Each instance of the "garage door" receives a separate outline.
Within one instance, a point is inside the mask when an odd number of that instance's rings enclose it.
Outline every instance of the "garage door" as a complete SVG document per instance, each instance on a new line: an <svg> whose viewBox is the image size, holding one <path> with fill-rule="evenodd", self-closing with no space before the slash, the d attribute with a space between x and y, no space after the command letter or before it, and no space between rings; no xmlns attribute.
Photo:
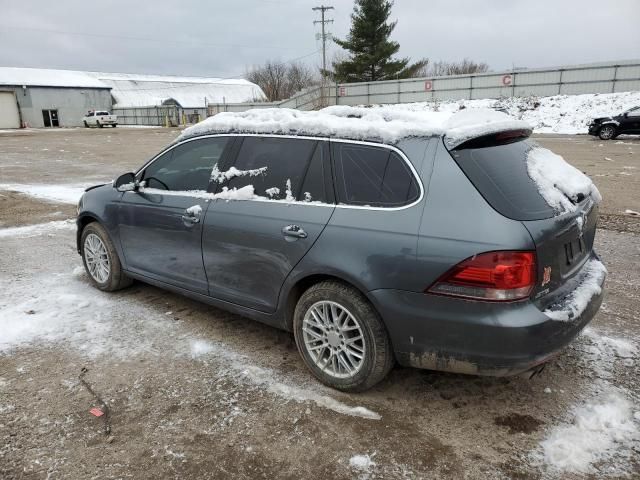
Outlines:
<svg viewBox="0 0 640 480"><path fill-rule="evenodd" d="M13 92L0 92L0 129L5 128L19 128L20 126L18 109L15 96Z"/></svg>

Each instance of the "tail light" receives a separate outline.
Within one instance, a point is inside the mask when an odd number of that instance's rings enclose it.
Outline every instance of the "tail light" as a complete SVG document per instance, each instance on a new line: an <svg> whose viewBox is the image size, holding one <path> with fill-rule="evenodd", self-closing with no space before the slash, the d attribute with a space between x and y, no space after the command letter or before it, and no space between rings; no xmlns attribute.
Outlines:
<svg viewBox="0 0 640 480"><path fill-rule="evenodd" d="M536 282L536 257L534 252L524 251L498 251L479 254L463 261L451 269L426 290L431 293L488 301L511 301L526 298L530 295Z"/></svg>

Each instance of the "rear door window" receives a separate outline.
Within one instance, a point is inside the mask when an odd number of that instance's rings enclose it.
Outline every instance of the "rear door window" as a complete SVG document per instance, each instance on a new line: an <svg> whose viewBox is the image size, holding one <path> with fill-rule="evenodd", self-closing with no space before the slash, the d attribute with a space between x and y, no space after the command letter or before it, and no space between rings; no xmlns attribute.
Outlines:
<svg viewBox="0 0 640 480"><path fill-rule="evenodd" d="M529 176L527 169L527 160L529 152L536 144L529 140L521 140L510 143L474 148L464 148L450 152L460 167L476 188L492 207L506 217L517 220L535 220L553 217L554 211L541 196L535 183Z"/></svg>
<svg viewBox="0 0 640 480"><path fill-rule="evenodd" d="M263 174L253 175L236 176L224 184L230 189L253 185L255 194L273 199L286 199L293 200L298 199L302 188L302 183L318 142L314 140L270 137L245 137L235 160L234 167L241 172L266 168Z"/></svg>
<svg viewBox="0 0 640 480"><path fill-rule="evenodd" d="M418 199L420 192L416 179L409 166L398 153L388 148L339 142L333 144L332 148L335 170L335 180L338 199L340 203L350 205L378 207L397 207L409 204Z"/></svg>
<svg viewBox="0 0 640 480"><path fill-rule="evenodd" d="M217 137L213 138L206 138L190 141L180 145L167 152L150 164L145 170L143 178L147 187L173 191L207 191L210 180L212 169L220 160L229 141L229 137Z"/></svg>

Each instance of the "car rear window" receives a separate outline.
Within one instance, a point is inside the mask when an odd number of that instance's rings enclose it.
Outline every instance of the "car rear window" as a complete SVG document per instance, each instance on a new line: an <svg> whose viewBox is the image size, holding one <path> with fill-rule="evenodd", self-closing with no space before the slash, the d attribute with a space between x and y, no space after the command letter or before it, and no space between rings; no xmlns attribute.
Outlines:
<svg viewBox="0 0 640 480"><path fill-rule="evenodd" d="M509 218L522 221L549 218L554 217L554 211L540 194L536 185L527 173L527 159L529 151L536 145L532 140L519 139L510 143L505 143L496 145L476 144L469 148L456 149L450 152L457 163L480 193L495 210ZM474 148L477 145L486 145Z"/></svg>

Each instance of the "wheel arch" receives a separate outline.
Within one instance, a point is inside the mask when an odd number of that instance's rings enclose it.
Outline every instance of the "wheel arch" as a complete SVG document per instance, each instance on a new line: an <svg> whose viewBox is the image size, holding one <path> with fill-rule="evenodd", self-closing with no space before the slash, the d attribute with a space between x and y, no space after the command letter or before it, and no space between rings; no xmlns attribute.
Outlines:
<svg viewBox="0 0 640 480"><path fill-rule="evenodd" d="M82 233L87 225L91 223L96 222L100 223L100 222L97 216L91 213L82 213L78 218L76 222L77 224L77 236L76 234L77 251L80 255L81 251L81 243Z"/></svg>
<svg viewBox="0 0 640 480"><path fill-rule="evenodd" d="M292 286L287 291L283 307L284 326L287 331L293 331L293 323L295 308L300 298L304 292L314 285L324 281L333 281L341 283L356 290L366 298L371 304L378 314L382 318L378 309L374 303L369 297L365 289L360 286L355 282L348 279L334 272L329 273L312 273L296 279ZM383 323L386 325L383 318Z"/></svg>

